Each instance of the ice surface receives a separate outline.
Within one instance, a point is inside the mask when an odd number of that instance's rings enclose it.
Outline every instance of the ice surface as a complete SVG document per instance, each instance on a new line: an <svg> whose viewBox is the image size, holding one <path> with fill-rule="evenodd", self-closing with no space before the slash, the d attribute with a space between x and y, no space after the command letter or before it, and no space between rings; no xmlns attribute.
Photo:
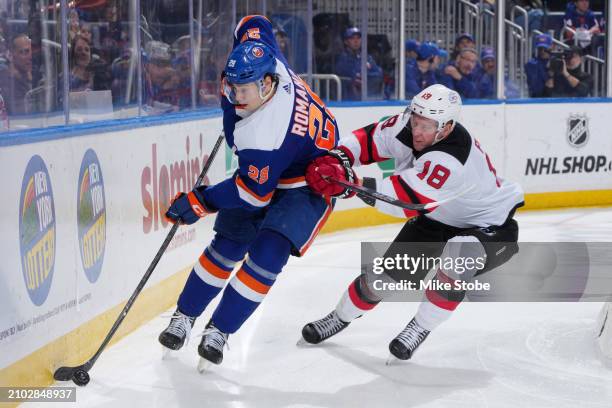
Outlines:
<svg viewBox="0 0 612 408"><path fill-rule="evenodd" d="M303 259L292 258L271 292L255 314L229 341L230 347L223 364L202 375L196 371L198 338L214 307L214 303L197 322L188 345L164 360L156 337L167 324L167 318L156 318L105 352L92 370L90 385L77 389L77 406L96 407L381 407L572 407L612 407L612 369L605 367L594 353L595 320L602 303L463 303L453 317L430 335L411 361L386 366L387 344L413 316L418 304L382 304L334 338L319 346L296 347L303 324L326 315L334 307L342 292L359 271L359 241L389 241L402 227L398 224L320 236ZM612 209L572 210L522 213L518 215L521 241L609 241L612 237ZM41 407L53 406L45 402Z"/></svg>

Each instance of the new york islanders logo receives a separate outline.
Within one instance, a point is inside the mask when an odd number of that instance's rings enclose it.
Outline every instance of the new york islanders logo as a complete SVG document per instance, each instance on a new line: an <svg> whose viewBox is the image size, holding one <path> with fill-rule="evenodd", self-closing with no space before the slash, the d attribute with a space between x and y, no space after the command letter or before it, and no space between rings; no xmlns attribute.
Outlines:
<svg viewBox="0 0 612 408"><path fill-rule="evenodd" d="M19 208L19 234L22 269L25 285L31 301L38 306L42 305L48 297L53 276L56 251L56 225L52 187L47 167L40 156L34 155L27 164L22 183Z"/></svg>
<svg viewBox="0 0 612 408"><path fill-rule="evenodd" d="M80 251L83 268L88 279L92 284L100 277L105 250L106 234L106 219L104 186L101 168L97 157L93 149L88 149L85 154L82 161L79 174L77 201L77 214L78 234Z"/></svg>
<svg viewBox="0 0 612 408"><path fill-rule="evenodd" d="M261 58L264 54L264 52L262 48L260 47L253 47L252 52L253 56L254 56L257 58Z"/></svg>

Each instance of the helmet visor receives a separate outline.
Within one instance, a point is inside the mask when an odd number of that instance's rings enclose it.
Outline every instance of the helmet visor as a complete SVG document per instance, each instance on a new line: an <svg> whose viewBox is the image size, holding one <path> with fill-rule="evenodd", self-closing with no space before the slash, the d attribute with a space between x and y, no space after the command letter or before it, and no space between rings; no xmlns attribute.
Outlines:
<svg viewBox="0 0 612 408"><path fill-rule="evenodd" d="M432 134L436 133L438 130L438 122L432 119L427 118L423 116L413 113L409 120L412 131L419 131L419 133Z"/></svg>
<svg viewBox="0 0 612 408"><path fill-rule="evenodd" d="M227 79L225 76L222 80L222 93L231 104L236 105L238 104L237 98L236 96L237 94L235 85L231 84Z"/></svg>
<svg viewBox="0 0 612 408"><path fill-rule="evenodd" d="M262 98L261 93L263 85L261 81L250 82L243 84L236 84L232 83L223 77L222 86L223 93L229 102L235 105L248 105L259 102Z"/></svg>

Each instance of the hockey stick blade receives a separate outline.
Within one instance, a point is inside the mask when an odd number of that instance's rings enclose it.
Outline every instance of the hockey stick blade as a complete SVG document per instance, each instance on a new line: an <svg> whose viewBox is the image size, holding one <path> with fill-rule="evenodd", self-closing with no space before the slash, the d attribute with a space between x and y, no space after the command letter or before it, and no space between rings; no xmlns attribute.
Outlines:
<svg viewBox="0 0 612 408"><path fill-rule="evenodd" d="M438 206L443 203L453 200L465 194L473 189L474 185L459 193L443 200L432 202L425 204L420 204L408 203L404 201L396 199L369 188L332 177L328 177L326 178L353 191L359 194L378 200L409 210L420 211L427 210Z"/></svg>
<svg viewBox="0 0 612 408"><path fill-rule="evenodd" d="M69 381L73 378L74 374L77 370L82 370L86 372L90 369L87 367L87 363L79 366L73 367L68 367L64 366L59 368L55 371L53 376L56 381Z"/></svg>
<svg viewBox="0 0 612 408"><path fill-rule="evenodd" d="M173 238L180 225L178 222L173 225L151 263L134 291L96 352L90 359L80 366L70 367L64 366L56 369L53 375L55 380L60 381L67 381L72 380L78 385L86 385L89 380L87 373L93 366L112 338L127 315L129 311L150 277ZM194 188L200 186L204 179L225 137L224 132L221 132L207 160L203 166L202 170L196 181Z"/></svg>

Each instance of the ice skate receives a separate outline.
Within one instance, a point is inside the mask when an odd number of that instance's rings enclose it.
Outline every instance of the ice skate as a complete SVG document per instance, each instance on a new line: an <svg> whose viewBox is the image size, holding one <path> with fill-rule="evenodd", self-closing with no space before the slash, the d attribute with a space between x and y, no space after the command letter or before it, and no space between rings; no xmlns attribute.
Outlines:
<svg viewBox="0 0 612 408"><path fill-rule="evenodd" d="M169 325L165 330L161 332L158 338L159 342L164 346L162 352L162 359L168 356L171 351L179 350L188 340L192 328L195 322L196 318L185 315L177 309L172 316Z"/></svg>
<svg viewBox="0 0 612 408"><path fill-rule="evenodd" d="M298 341L297 345L313 344L317 344L335 335L347 327L350 323L340 320L335 310L323 318L307 324L302 328L302 338Z"/></svg>
<svg viewBox="0 0 612 408"><path fill-rule="evenodd" d="M198 347L198 353L201 357L198 367L198 371L201 373L210 367L210 363L218 365L223 361L223 352L224 348L227 344L229 334L224 333L217 329L211 321L207 325L202 335L202 339Z"/></svg>
<svg viewBox="0 0 612 408"><path fill-rule="evenodd" d="M395 359L404 360L410 359L422 342L423 342L431 332L419 326L414 317L403 330L390 342L389 347L391 354L390 358L386 361L389 366Z"/></svg>

